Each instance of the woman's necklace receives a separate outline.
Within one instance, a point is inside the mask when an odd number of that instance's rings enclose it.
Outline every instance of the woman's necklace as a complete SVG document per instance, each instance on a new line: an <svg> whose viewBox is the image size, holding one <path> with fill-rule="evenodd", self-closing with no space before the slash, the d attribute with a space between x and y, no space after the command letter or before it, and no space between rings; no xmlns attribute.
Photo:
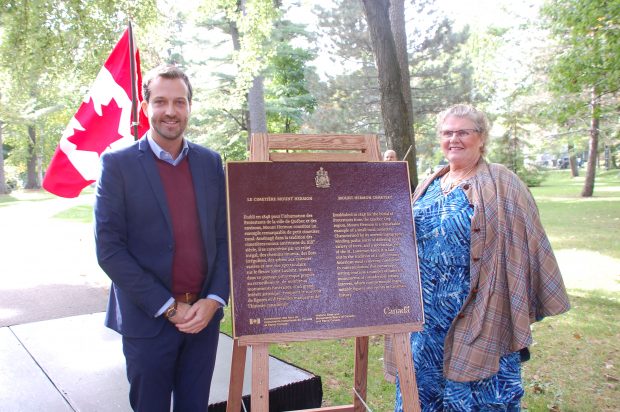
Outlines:
<svg viewBox="0 0 620 412"><path fill-rule="evenodd" d="M442 192L446 195L449 193L458 185L470 175L473 170L477 167L477 163L476 163L464 173L461 177L456 179L451 177L452 171L449 171L440 181L440 185Z"/></svg>

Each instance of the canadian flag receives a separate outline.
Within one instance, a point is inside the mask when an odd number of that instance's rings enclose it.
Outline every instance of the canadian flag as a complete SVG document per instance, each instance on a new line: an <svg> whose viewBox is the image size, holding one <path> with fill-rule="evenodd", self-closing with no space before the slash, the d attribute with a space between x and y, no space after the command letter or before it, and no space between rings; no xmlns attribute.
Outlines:
<svg viewBox="0 0 620 412"><path fill-rule="evenodd" d="M68 198L77 197L83 188L97 180L99 176L99 157L106 150L130 145L135 139L132 133L132 92L136 97L139 116L138 136L142 137L148 129L148 119L139 108L142 100L139 52L135 48L135 75L131 76L130 31L128 27L116 45L95 80L90 91L85 97L82 104L65 129L44 177L43 186L49 193ZM132 85L132 77L137 80Z"/></svg>

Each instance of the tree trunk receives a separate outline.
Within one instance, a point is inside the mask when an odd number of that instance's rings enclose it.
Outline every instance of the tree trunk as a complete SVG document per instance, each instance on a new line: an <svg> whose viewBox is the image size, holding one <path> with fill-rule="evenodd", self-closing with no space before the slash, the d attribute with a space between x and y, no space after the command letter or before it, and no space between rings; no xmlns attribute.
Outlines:
<svg viewBox="0 0 620 412"><path fill-rule="evenodd" d="M591 122L589 146L589 152L585 180L581 195L583 197L591 197L593 194L597 161L598 148L599 130L600 104L598 95L596 89L593 89L591 103Z"/></svg>
<svg viewBox="0 0 620 412"><path fill-rule="evenodd" d="M234 50L239 51L241 47L240 44L240 36L238 28L235 21L231 21L229 24L230 28L230 32ZM241 120L241 130L248 131L248 136L246 144L247 149L249 150L250 144L249 132L250 128L249 121L250 123L250 118L249 107L246 106L246 109L243 110L243 116ZM246 96L246 102L248 99L247 94ZM241 7L240 3L237 7Z"/></svg>
<svg viewBox="0 0 620 412"><path fill-rule="evenodd" d="M605 170L610 170L611 168L611 155L610 146L607 144L605 144L604 147L604 164Z"/></svg>
<svg viewBox="0 0 620 412"><path fill-rule="evenodd" d="M392 33L393 34L400 71L402 87L401 89L407 108L408 116L408 120L412 126L414 124L410 79L409 61L407 49L407 40L405 24L404 0L390 0L389 15ZM411 153L415 156L415 152Z"/></svg>
<svg viewBox="0 0 620 412"><path fill-rule="evenodd" d="M569 163L571 171L571 176L574 177L578 177L579 175L578 167L576 157L574 151L574 145L572 144L568 144L568 149Z"/></svg>
<svg viewBox="0 0 620 412"><path fill-rule="evenodd" d="M408 109L403 92L403 78L398 64L394 64L398 59L395 40L391 28L389 13L389 0L362 0L368 25L377 68L380 92L382 117L388 146L395 150L399 158L402 158L413 143L413 126L409 119ZM407 159L412 187L417 186L418 180L415 154Z"/></svg>
<svg viewBox="0 0 620 412"><path fill-rule="evenodd" d="M6 178L5 176L4 163L3 143L2 132L3 122L0 120L0 195L9 193L8 187L6 183Z"/></svg>
<svg viewBox="0 0 620 412"><path fill-rule="evenodd" d="M34 125L30 125L28 128L28 134L30 138L28 154L27 169L27 180L25 185L25 189L40 189L40 183L38 179L38 174L37 170L38 160L36 150L36 131Z"/></svg>
<svg viewBox="0 0 620 412"><path fill-rule="evenodd" d="M266 113L264 97L264 76L258 75L253 80L252 86L247 93L247 125L248 137L247 146L249 150L251 135L254 133L267 133L266 118ZM242 12L245 14L246 2L248 0L240 0L238 3ZM276 8L280 7L280 2L276 0L273 3ZM239 35L237 30L237 36Z"/></svg>
<svg viewBox="0 0 620 412"><path fill-rule="evenodd" d="M248 107L249 111L248 130L248 136L251 137L252 133L265 133L267 132L265 103L264 98L263 76L256 76L253 80L253 84L248 93Z"/></svg>

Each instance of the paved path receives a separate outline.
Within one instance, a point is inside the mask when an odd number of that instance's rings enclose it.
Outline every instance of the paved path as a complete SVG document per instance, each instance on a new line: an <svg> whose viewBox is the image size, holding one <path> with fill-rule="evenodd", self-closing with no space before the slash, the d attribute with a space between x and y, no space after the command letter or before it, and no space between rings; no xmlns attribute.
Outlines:
<svg viewBox="0 0 620 412"><path fill-rule="evenodd" d="M92 225L54 218L57 213L78 206L93 205L93 194L73 199L54 198L46 200L0 204L0 327L42 320L103 311L105 307L110 281L96 263Z"/></svg>

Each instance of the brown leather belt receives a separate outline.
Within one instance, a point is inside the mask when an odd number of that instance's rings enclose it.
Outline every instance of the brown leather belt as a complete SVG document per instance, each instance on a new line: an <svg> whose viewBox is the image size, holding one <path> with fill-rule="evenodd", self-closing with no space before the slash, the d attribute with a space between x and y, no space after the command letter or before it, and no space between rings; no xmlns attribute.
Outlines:
<svg viewBox="0 0 620 412"><path fill-rule="evenodd" d="M177 302L190 304L190 305L194 303L199 299L199 295L195 293L184 293L182 294L174 294L173 296L174 298Z"/></svg>

